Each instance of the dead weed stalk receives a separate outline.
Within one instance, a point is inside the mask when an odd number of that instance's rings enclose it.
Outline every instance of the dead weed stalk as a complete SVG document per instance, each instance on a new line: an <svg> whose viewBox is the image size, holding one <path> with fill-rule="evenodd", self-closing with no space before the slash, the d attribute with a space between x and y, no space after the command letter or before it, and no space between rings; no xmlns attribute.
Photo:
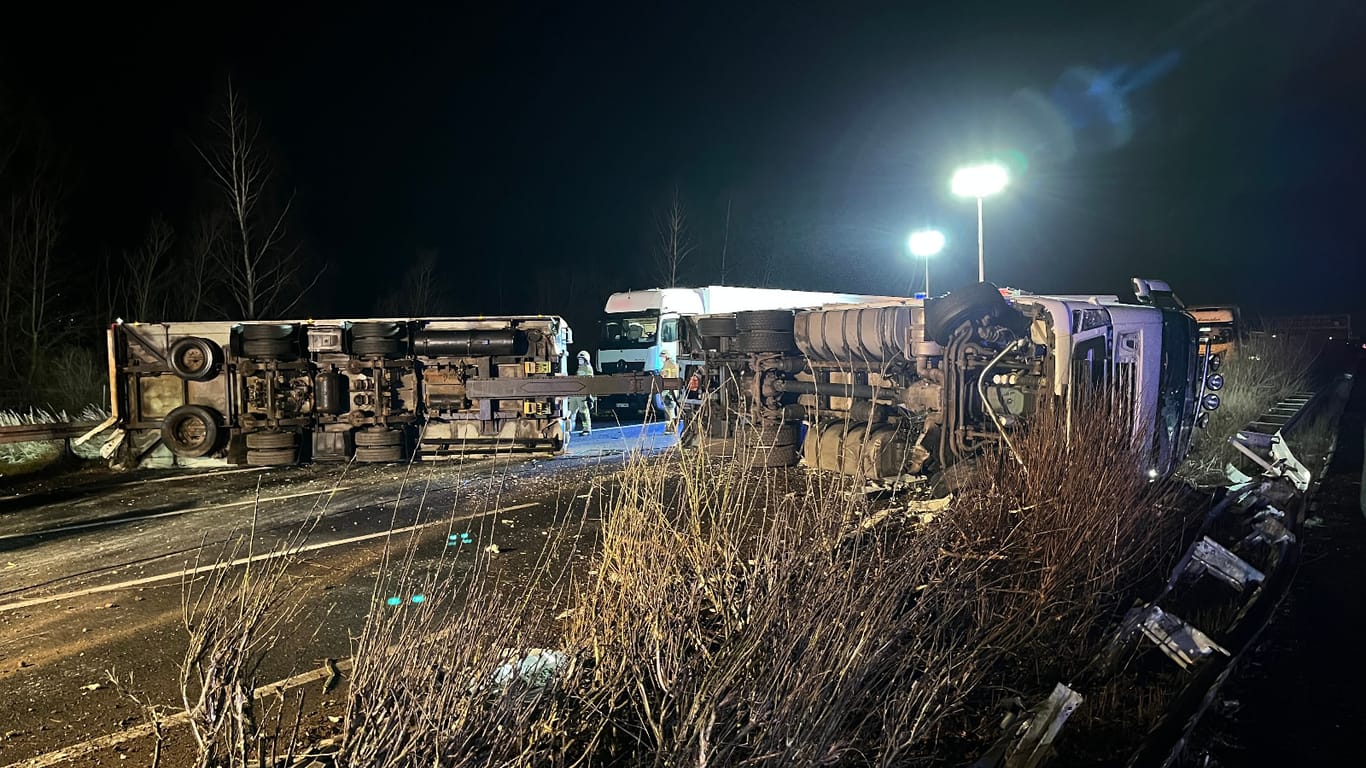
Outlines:
<svg viewBox="0 0 1366 768"><path fill-rule="evenodd" d="M614 478L602 508L599 545L588 566L567 576L562 566L580 554L572 537L550 537L529 590L506 597L484 558L426 573L400 568L394 579L428 591L423 605L373 614L358 648L341 766L492 765L889 766L927 758L953 740L978 745L995 736L989 709L1006 686L1039 692L1078 669L1143 579L1175 555L1184 520L1169 502L1167 485L1148 483L1127 422L1098 407L1067 423L1059 416L1042 418L1016 442L1025 468L1006 456L987 455L953 507L926 526L857 526L872 510L851 481L811 472L751 469L746 456L723 460L689 449L632 461ZM562 597L575 606L562 626L548 621L548 612ZM578 525L595 522L585 508Z"/></svg>

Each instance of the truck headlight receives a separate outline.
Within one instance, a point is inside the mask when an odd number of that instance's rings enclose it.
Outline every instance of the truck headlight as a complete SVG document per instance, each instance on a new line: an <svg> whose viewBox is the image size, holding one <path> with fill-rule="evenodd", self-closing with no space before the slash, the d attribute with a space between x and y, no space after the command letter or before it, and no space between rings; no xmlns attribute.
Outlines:
<svg viewBox="0 0 1366 768"><path fill-rule="evenodd" d="M1206 381L1206 385L1209 390L1216 391L1221 390L1225 383L1224 378L1221 374L1216 373L1209 376Z"/></svg>
<svg viewBox="0 0 1366 768"><path fill-rule="evenodd" d="M1222 357L1216 353L1209 355L1206 362L1207 368L1210 372L1217 372L1222 367Z"/></svg>
<svg viewBox="0 0 1366 768"><path fill-rule="evenodd" d="M1220 396L1214 393L1209 393L1202 398L1201 405L1207 410L1212 411L1218 409L1221 403Z"/></svg>

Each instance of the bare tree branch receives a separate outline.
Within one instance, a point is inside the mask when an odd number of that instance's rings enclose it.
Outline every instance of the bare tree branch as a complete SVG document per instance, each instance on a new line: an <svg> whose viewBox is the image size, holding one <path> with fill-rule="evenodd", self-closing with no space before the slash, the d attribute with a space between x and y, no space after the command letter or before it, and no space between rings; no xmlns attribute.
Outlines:
<svg viewBox="0 0 1366 768"><path fill-rule="evenodd" d="M295 290L302 263L299 246L286 246L287 222L293 203L292 193L278 212L270 212L266 194L273 176L273 164L266 149L260 144L261 125L247 110L239 93L229 80L222 114L212 122L217 137L208 147L196 146L197 151L223 195L227 215L230 246L213 249L223 282L240 318L255 319L289 310L318 279L318 275L303 289L288 297L287 293Z"/></svg>
<svg viewBox="0 0 1366 768"><path fill-rule="evenodd" d="M132 318L139 321L148 321L164 315L169 294L171 281L165 279L168 265L167 257L174 241L174 231L164 219L157 217L150 223L145 241L136 249L124 252L121 294L128 297L127 311Z"/></svg>
<svg viewBox="0 0 1366 768"><path fill-rule="evenodd" d="M220 210L212 209L198 216L192 227L187 246L183 252L182 259L184 277L179 309L186 320L200 320L212 305L217 287L222 283L222 277L215 267L220 261L220 251L224 248L228 222L226 215Z"/></svg>
<svg viewBox="0 0 1366 768"><path fill-rule="evenodd" d="M674 187L669 207L656 219L657 241L656 252L659 277L664 287L675 287L678 283L681 265L695 249L688 227L687 214L679 196L678 188Z"/></svg>
<svg viewBox="0 0 1366 768"><path fill-rule="evenodd" d="M723 241L720 258L719 280L722 285L726 284L729 276L728 251L728 247L732 205L732 199L728 196L727 201L725 223L723 233Z"/></svg>

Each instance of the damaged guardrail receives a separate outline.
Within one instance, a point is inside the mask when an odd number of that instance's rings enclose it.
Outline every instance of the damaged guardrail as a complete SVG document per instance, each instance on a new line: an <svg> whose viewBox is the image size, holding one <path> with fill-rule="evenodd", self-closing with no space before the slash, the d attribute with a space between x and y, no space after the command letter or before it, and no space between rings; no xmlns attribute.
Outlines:
<svg viewBox="0 0 1366 768"><path fill-rule="evenodd" d="M1142 675L1136 662L1142 654L1156 650L1184 673L1187 679L1159 721L1125 763L1130 766L1170 766L1179 758L1193 729L1240 658L1270 620L1292 581L1299 554L1298 535L1318 478L1292 453L1285 436L1318 408L1329 408L1334 425L1350 394L1353 379L1345 374L1319 394L1283 401L1235 436L1234 444L1263 470L1259 477L1250 477L1229 466L1229 485L1220 490L1191 542L1156 599L1130 609L1082 680L1058 684L1046 699L1026 711L1009 714L1002 724L1004 733L972 768L1031 768L1045 764L1054 754L1053 746L1069 717L1083 702L1082 690L1098 690L1122 674ZM1331 445L1324 466L1332 459Z"/></svg>

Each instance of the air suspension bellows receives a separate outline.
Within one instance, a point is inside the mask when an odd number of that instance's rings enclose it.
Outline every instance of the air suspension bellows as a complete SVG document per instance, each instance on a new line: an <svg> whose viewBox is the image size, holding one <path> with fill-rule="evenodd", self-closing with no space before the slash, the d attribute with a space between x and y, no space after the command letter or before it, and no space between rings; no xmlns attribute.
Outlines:
<svg viewBox="0 0 1366 768"><path fill-rule="evenodd" d="M514 330L462 330L458 331L419 331L414 338L415 351L418 356L429 357L483 357L513 355L519 354L526 349L525 336Z"/></svg>

